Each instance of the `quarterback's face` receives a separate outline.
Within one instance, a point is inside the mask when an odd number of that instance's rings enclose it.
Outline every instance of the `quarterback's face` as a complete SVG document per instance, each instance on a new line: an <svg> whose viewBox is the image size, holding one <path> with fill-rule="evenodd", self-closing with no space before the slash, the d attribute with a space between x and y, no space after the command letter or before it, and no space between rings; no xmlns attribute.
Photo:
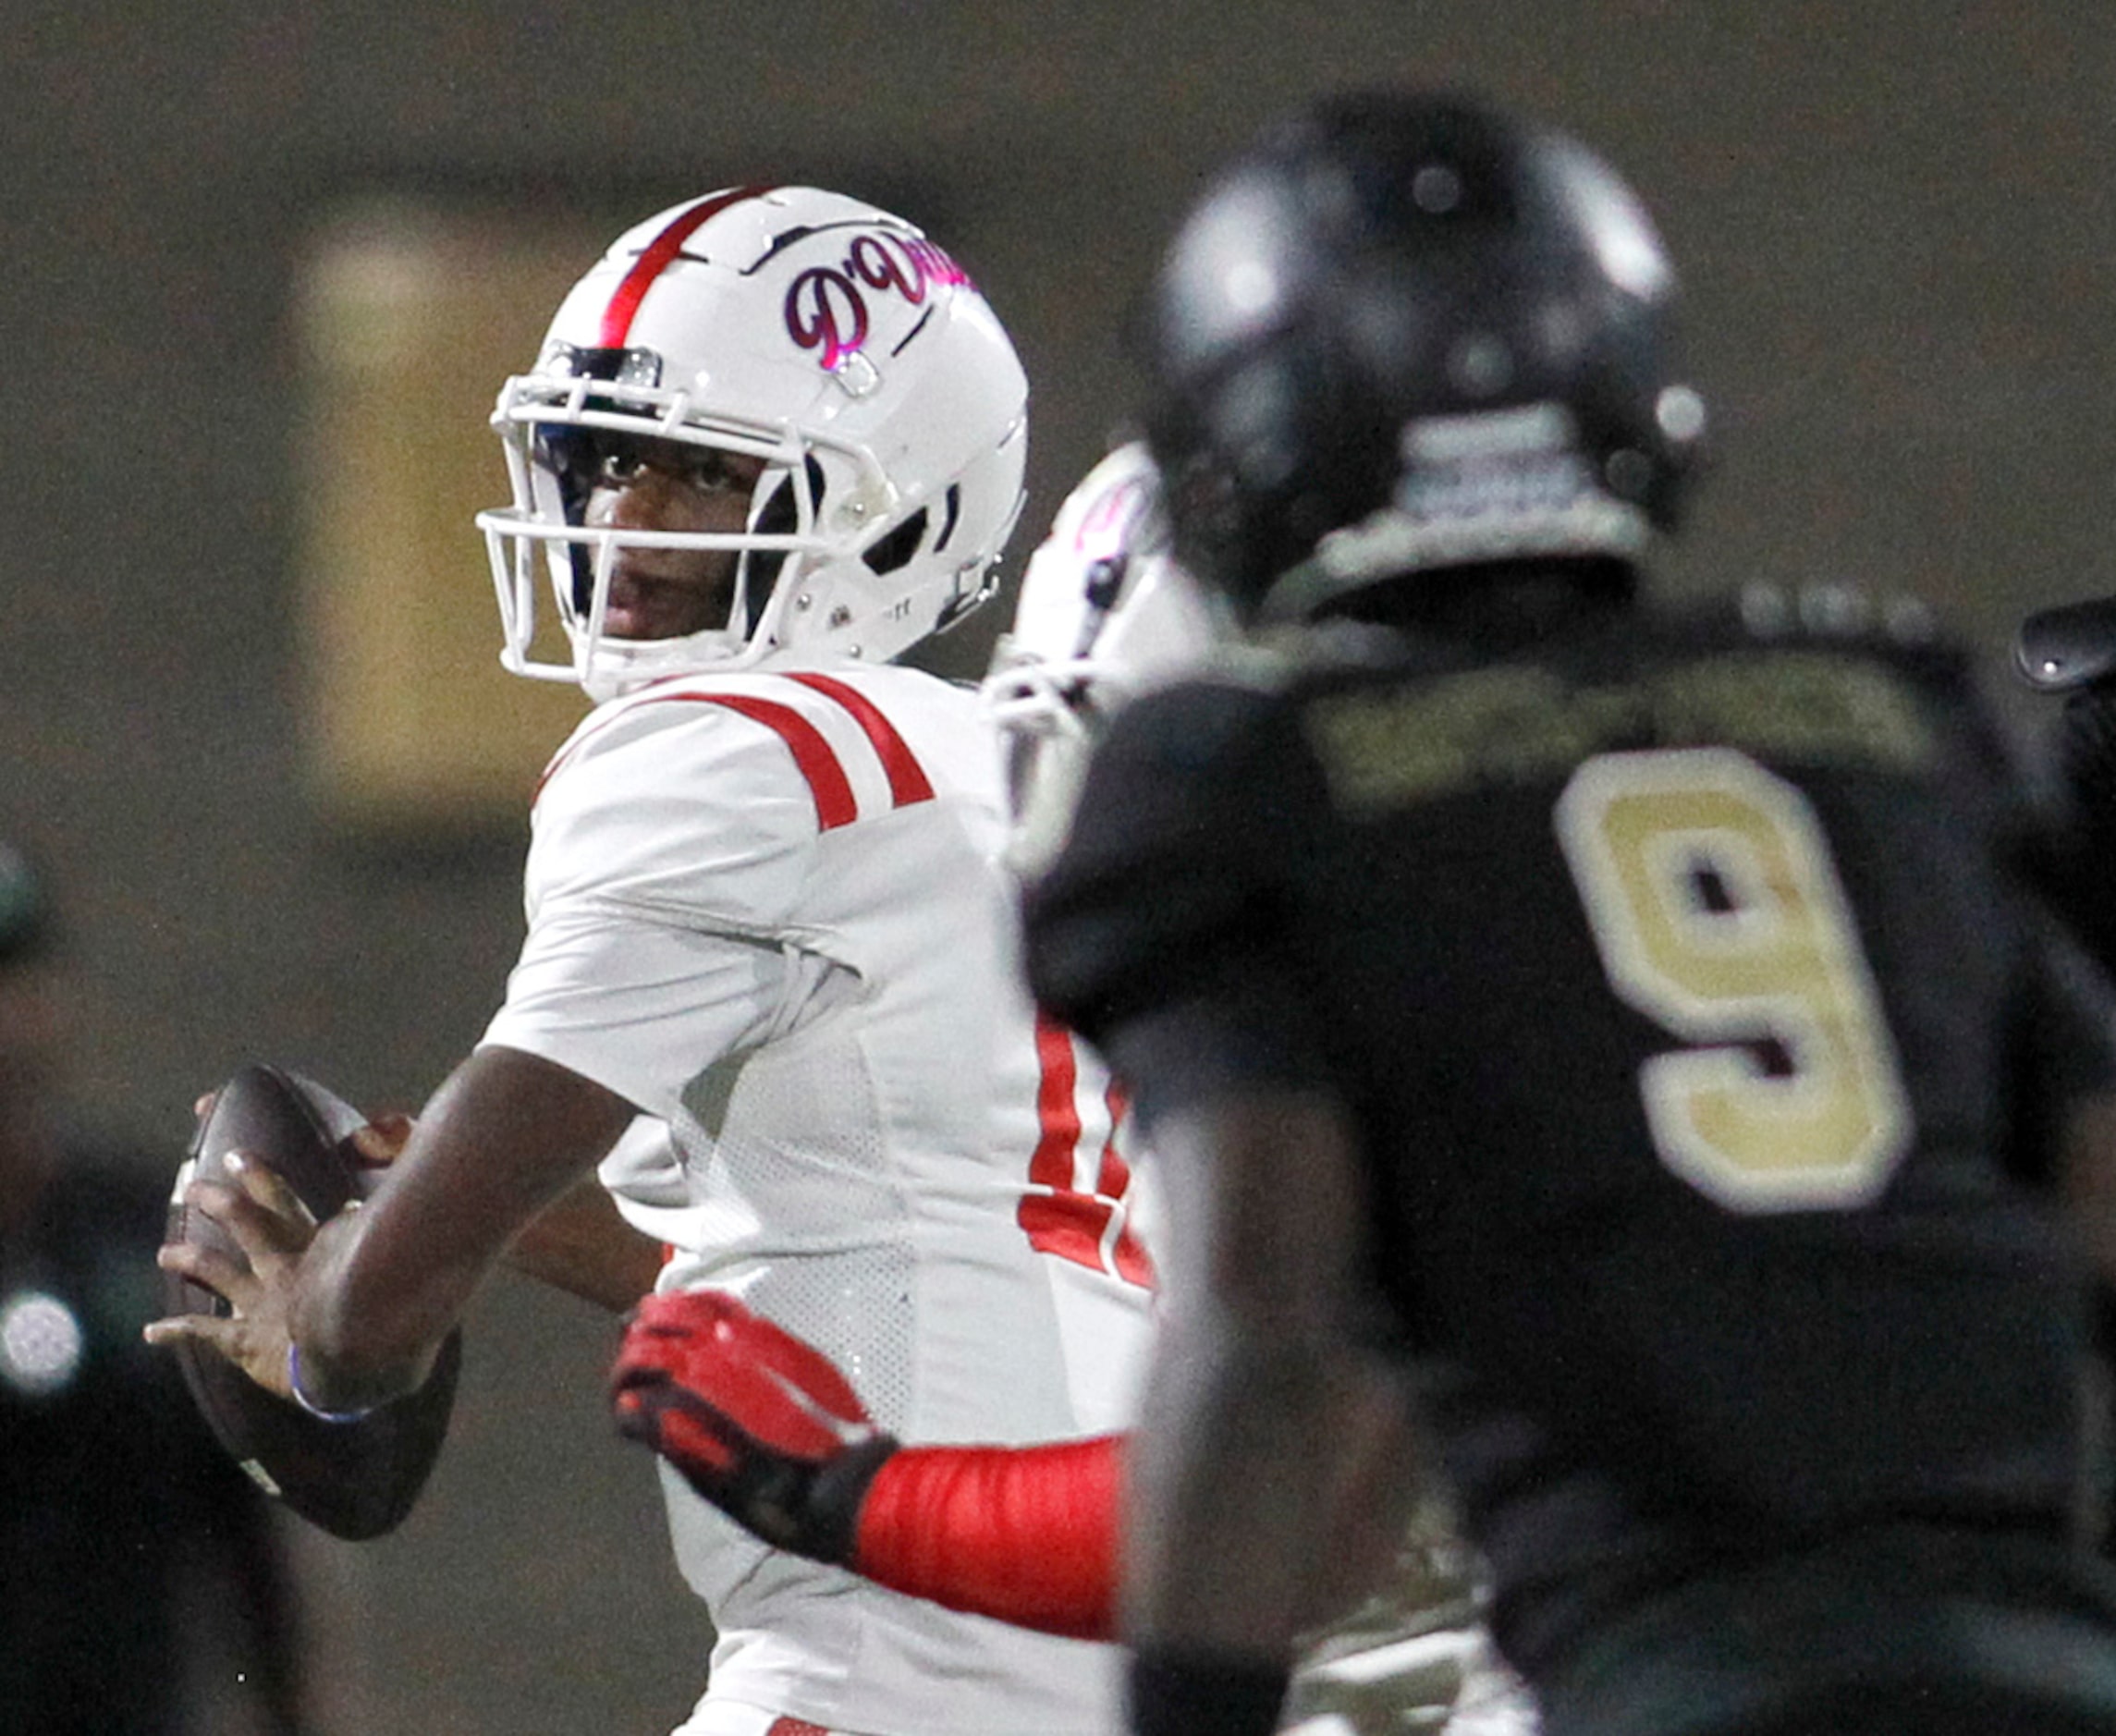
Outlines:
<svg viewBox="0 0 2116 1736"><path fill-rule="evenodd" d="M655 532L730 533L743 531L763 460L673 441L641 438L612 448L602 458L592 485L585 518L591 527ZM613 560L604 630L614 639L649 641L679 637L727 624L739 556L736 550L620 546Z"/></svg>

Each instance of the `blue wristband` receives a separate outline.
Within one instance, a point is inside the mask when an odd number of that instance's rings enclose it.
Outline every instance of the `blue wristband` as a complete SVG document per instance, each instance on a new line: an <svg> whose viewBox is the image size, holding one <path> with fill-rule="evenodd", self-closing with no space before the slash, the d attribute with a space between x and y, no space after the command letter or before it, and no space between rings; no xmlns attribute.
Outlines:
<svg viewBox="0 0 2116 1736"><path fill-rule="evenodd" d="M303 1391L300 1380L299 1349L290 1339L287 1355L287 1377L290 1395L299 1408L310 1415L329 1423L342 1424L357 1422L370 1415L378 1407L371 1406L341 1411L327 1410L314 1403Z"/></svg>

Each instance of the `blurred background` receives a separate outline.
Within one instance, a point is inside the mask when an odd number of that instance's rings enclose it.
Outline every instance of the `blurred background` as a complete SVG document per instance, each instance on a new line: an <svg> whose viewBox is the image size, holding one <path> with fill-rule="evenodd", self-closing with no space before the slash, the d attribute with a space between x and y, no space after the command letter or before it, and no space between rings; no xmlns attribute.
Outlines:
<svg viewBox="0 0 2116 1736"><path fill-rule="evenodd" d="M1853 583L1924 593L1970 636L2005 691L2007 639L2024 608L2116 589L2107 523L2116 465L2116 14L2104 0L1152 0L729 5L227 5L225 0L12 0L0 145L0 320L15 484L0 500L0 834L34 852L63 905L76 968L71 1087L84 1115L123 1127L174 1168L196 1094L252 1056L296 1065L368 1106L414 1108L483 1028L518 942L527 790L580 703L497 673L497 620L471 508L504 497L500 450L483 422L504 372L527 363L557 295L623 226L684 197L740 180L804 179L867 197L920 222L970 270L1015 336L1034 383L1030 503L1008 576L1130 407L1119 322L1199 174L1266 116L1330 86L1381 80L1465 84L1572 128L1623 168L1655 210L1687 284L1694 373L1715 412L1717 467L1668 578ZM297 1536L319 1731L659 1732L702 1687L706 1628L670 1565L647 1460L613 1440L600 1400L611 1326L584 1308L503 1278L474 1314L458 1429L421 1509L396 1536L364 1547ZM1003 605L940 643L934 666L980 674Z"/></svg>

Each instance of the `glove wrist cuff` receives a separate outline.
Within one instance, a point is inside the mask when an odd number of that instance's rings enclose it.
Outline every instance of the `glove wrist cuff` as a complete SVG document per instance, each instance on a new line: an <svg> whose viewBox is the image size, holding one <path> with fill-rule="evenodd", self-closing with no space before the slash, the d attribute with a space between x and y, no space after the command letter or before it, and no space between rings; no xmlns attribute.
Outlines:
<svg viewBox="0 0 2116 1736"><path fill-rule="evenodd" d="M849 1565L854 1559L861 1511L872 1484L885 1462L899 1451L900 1444L893 1436L878 1431L869 1439L833 1458L818 1471L809 1491L803 1551L831 1564Z"/></svg>

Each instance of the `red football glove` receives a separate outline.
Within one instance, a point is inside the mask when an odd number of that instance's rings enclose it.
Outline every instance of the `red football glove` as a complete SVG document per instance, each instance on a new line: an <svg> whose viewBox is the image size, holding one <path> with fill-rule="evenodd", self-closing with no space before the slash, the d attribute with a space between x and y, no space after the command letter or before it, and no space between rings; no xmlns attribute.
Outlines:
<svg viewBox="0 0 2116 1736"><path fill-rule="evenodd" d="M874 1425L855 1391L827 1357L756 1314L726 1291L698 1290L648 1296L629 1321L612 1375L613 1404L619 1432L649 1446L677 1468L703 1498L773 1546L836 1565L850 1561L861 1504L876 1472L899 1449L895 1438Z"/></svg>

